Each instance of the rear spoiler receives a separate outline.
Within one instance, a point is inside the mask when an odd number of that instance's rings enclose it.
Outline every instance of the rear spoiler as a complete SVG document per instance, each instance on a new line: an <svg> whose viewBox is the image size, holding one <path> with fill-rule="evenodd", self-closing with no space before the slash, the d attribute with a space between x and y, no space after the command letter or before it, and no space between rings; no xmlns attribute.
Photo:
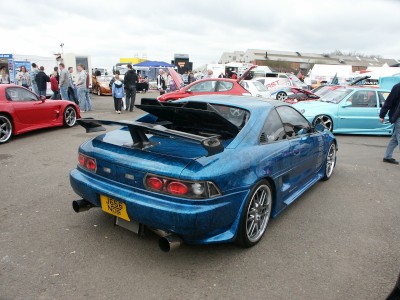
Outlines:
<svg viewBox="0 0 400 300"><path fill-rule="evenodd" d="M86 129L86 133L97 132L107 130L101 125L116 126L127 126L133 141L133 148L143 149L153 146L146 135L146 133L173 138L183 139L201 144L208 153L208 156L214 155L224 151L223 145L220 141L218 135L207 137L202 136L169 129L161 125L132 121L120 121L98 120L90 118L82 118L77 120L77 123Z"/></svg>

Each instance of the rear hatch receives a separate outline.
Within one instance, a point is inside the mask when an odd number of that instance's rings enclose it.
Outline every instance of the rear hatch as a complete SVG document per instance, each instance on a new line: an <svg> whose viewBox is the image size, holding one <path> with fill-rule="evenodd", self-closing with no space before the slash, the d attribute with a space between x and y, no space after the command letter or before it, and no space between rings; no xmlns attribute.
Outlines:
<svg viewBox="0 0 400 300"><path fill-rule="evenodd" d="M199 145L189 141L159 136L150 136L149 139L153 146L143 149L138 149L131 147L132 141L130 133L126 128L122 128L97 137L90 142L83 145L81 152L96 159L97 167L96 173L111 180L130 185L134 187L144 188L143 182L145 174L150 173L171 177L178 178L187 165L194 161L198 158L207 155L207 151Z"/></svg>
<svg viewBox="0 0 400 300"><path fill-rule="evenodd" d="M162 104L154 99L143 99L142 104L137 107L150 113L147 117L146 122L156 121L159 123L147 123L135 121L114 121L87 119L81 119L77 122L85 128L87 132L94 132L106 129L101 125L109 125L126 126L118 130L112 131L97 137L81 146L81 153L96 159L97 165L96 174L113 180L143 188L143 180L146 173L151 173L164 176L178 178L186 167L200 157L216 155L224 150L224 145L229 144L239 131L239 127L226 119L212 106L205 102L169 103ZM180 128L186 128L185 132L166 128L172 124Z"/></svg>

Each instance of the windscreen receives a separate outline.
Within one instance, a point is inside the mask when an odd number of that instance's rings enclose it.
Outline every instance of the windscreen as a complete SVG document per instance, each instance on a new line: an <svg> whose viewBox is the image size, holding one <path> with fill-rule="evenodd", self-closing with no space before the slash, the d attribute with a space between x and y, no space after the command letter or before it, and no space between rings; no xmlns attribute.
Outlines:
<svg viewBox="0 0 400 300"><path fill-rule="evenodd" d="M320 101L325 102L336 103L336 104L340 102L348 95L353 91L350 89L335 89L323 96L320 100Z"/></svg>

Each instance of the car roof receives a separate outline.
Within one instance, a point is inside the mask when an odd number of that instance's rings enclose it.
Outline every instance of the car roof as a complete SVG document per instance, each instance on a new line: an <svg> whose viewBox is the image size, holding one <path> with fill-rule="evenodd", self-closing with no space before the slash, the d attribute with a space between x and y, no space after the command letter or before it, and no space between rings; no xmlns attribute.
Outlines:
<svg viewBox="0 0 400 300"><path fill-rule="evenodd" d="M267 99L259 97L244 96L226 95L216 95L212 94L210 95L192 96L176 101L177 102L199 101L203 102L207 102L211 104L216 104L229 106L233 106L250 111L250 112L261 108L268 109L275 107L284 105L289 106L284 102L271 99Z"/></svg>

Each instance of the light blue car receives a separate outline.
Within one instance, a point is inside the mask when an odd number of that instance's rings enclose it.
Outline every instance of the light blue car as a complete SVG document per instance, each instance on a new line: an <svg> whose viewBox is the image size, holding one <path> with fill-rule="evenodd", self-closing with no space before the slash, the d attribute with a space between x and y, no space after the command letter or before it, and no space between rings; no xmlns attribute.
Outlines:
<svg viewBox="0 0 400 300"><path fill-rule="evenodd" d="M352 87L338 86L317 101L303 101L292 105L298 110L315 126L317 124L322 124L334 133L351 134L382 135L391 135L393 131L393 125L389 123L388 118L384 123L380 123L379 114L380 110L390 91L385 89L380 89L372 87Z"/></svg>

